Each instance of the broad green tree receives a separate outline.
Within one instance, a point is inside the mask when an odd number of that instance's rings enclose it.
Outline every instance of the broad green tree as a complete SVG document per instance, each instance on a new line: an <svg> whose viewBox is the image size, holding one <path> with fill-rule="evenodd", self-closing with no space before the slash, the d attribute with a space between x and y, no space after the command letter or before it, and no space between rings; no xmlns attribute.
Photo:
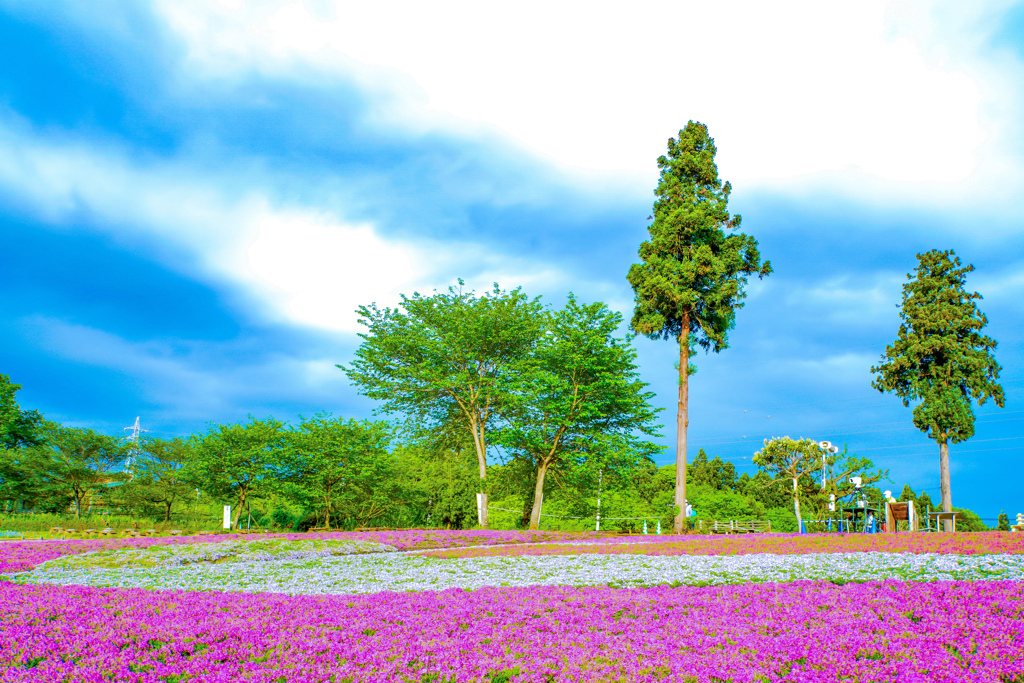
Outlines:
<svg viewBox="0 0 1024 683"><path fill-rule="evenodd" d="M393 458L389 450L393 428L386 422L346 420L325 414L319 414L309 419L303 419L289 435L293 450L294 474L300 486L304 488L315 501L324 527L330 528L332 513L337 511L360 524L364 524L387 513L396 502L392 489L395 477Z"/></svg>
<svg viewBox="0 0 1024 683"><path fill-rule="evenodd" d="M479 483L476 452L468 436L463 429L454 439L430 442L423 445L397 449L400 462L416 474L404 496L423 513L417 517L417 524L450 529L471 528L477 524L477 508L475 496ZM503 467L489 466L490 493L500 498ZM495 479L495 469L498 475Z"/></svg>
<svg viewBox="0 0 1024 683"><path fill-rule="evenodd" d="M195 499L196 483L188 479L188 467L195 457L194 442L181 437L172 439L149 438L140 441L135 457L134 477L124 485L124 500L130 507L158 506L165 522L170 520L173 507Z"/></svg>
<svg viewBox="0 0 1024 683"><path fill-rule="evenodd" d="M653 395L639 376L635 351L628 340L615 336L623 318L602 303L582 304L571 293L565 308L547 315L543 333L532 358L519 379L521 387L513 398L514 408L507 426L501 430L498 440L517 457L528 459L536 472L529 529L538 529L543 502L545 478L550 468L570 459L580 461L599 459L603 451L631 451L648 457L659 449L653 444L640 440L636 434L656 435L654 420L657 411L649 405Z"/></svg>
<svg viewBox="0 0 1024 683"><path fill-rule="evenodd" d="M20 385L12 383L7 375L0 375L0 498L6 507L17 508L19 501L32 501L40 494L43 482L42 476L49 460L48 455L41 448L44 439L43 430L43 418L37 411L23 410L16 401L16 393L21 389Z"/></svg>
<svg viewBox="0 0 1024 683"><path fill-rule="evenodd" d="M797 529L800 530L802 519L800 508L800 479L821 467L822 456L826 453L814 439L793 439L787 436L770 439L765 439L763 448L754 454L753 462L777 478L784 478L792 485L791 494L793 507L797 520Z"/></svg>
<svg viewBox="0 0 1024 683"><path fill-rule="evenodd" d="M231 528L237 528L242 509L251 498L268 492L290 475L289 462L289 444L283 423L273 418L258 419L250 415L248 422L229 425L215 425L204 435L194 436L191 445L195 453L186 475L190 480L198 482L201 490L219 499L232 501L232 509Z"/></svg>
<svg viewBox="0 0 1024 683"><path fill-rule="evenodd" d="M497 286L483 297L464 291L451 288L443 294L403 296L399 307L379 309L375 304L358 308L359 322L367 328L354 360L349 366L338 365L363 394L380 402L379 413L402 414L423 430L458 421L471 437L477 456L480 484L479 519L487 527L487 447L491 429L498 423L518 385L524 364L528 362L542 330L543 308L538 299L531 300L518 289L506 293Z"/></svg>
<svg viewBox="0 0 1024 683"><path fill-rule="evenodd" d="M953 511L951 493L948 443L961 443L973 436L975 417L971 403L984 404L990 397L999 408L1005 405L1004 389L997 382L1001 368L992 354L998 343L981 332L989 321L975 303L983 296L965 289L966 275L974 270L973 264L964 266L952 250L933 250L918 255L916 273L907 275L899 308L901 321L896 341L887 347L879 365L870 368L875 375L872 386L882 392L894 392L908 408L914 402L913 424L939 445L941 502L944 513ZM946 531L951 530L953 521L945 520Z"/></svg>
<svg viewBox="0 0 1024 683"><path fill-rule="evenodd" d="M763 277L771 273L769 261L762 264L756 238L738 232L740 215L730 215L728 207L731 185L720 180L715 159L716 147L704 124L690 121L676 138L668 139L668 154L658 158L660 176L648 238L639 248L641 263L631 266L627 278L635 293L635 309L629 328L652 339L665 338L679 343L675 502L679 509L673 524L676 534L682 531L685 517L686 461L688 417L688 377L695 369L688 360L697 346L718 352L728 346L727 333L735 324L736 309L742 307L748 275Z"/></svg>
<svg viewBox="0 0 1024 683"><path fill-rule="evenodd" d="M101 489L125 478L121 471L128 456L128 446L122 440L84 428L63 427L52 423L46 423L46 442L51 447L52 457L48 479L51 485L64 490L74 502L76 519L81 517L83 501L89 493L97 494Z"/></svg>
<svg viewBox="0 0 1024 683"><path fill-rule="evenodd" d="M8 450L40 445L43 440L43 418L38 411L21 409L16 400L16 394L22 387L11 382L9 376L0 374L0 448Z"/></svg>

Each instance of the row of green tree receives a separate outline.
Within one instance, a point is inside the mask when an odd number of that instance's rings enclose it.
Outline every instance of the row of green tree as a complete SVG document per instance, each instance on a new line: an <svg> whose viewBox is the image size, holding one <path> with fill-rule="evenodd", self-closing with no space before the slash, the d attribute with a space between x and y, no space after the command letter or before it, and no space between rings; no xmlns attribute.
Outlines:
<svg viewBox="0 0 1024 683"><path fill-rule="evenodd" d="M198 511L200 495L207 513L210 503L232 505L234 526L252 515L260 524L286 527L431 526L466 529L479 523L475 495L479 479L475 449L459 430L421 433L418 442L390 422L345 420L321 414L290 425L271 418L210 427L205 433L171 439L145 438L135 443L83 428L65 427L46 421L38 412L22 410L14 399L19 387L0 375L0 499L7 513L25 506L39 511L85 513L84 503L100 495L109 511L169 520L190 518ZM604 529L639 530L645 521L670 525L675 515L675 464L657 468L649 458L563 458L542 483L541 498L546 500L544 517L535 514L537 464L526 458L507 457L487 467L495 515L501 526L592 529L600 513ZM848 479L855 474L862 477L868 501L880 504L883 493L872 485L887 477L867 460L843 453L825 457L831 475L823 485L813 470L822 463L808 441L775 439L755 456L756 473L738 475L734 465L700 451L690 466L690 501L695 519L768 519L777 531L797 531L801 513L815 521L834 515L827 510L830 494L842 501L857 495ZM916 499L922 510L932 503L925 493L918 497L906 486L900 500ZM974 516L967 517L966 528L985 528Z"/></svg>

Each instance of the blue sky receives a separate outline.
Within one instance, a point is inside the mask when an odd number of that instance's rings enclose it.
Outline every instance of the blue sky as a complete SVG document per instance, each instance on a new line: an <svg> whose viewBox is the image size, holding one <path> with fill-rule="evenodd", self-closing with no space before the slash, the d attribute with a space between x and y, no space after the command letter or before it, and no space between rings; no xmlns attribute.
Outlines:
<svg viewBox="0 0 1024 683"><path fill-rule="evenodd" d="M1024 511L1024 338L1024 140L1020 124L1024 77L1024 6L1011 3L731 3L555 4L250 2L23 3L0 0L0 368L23 386L20 402L62 422L118 433L138 415L152 435L171 436L256 414L286 419L323 410L367 418L372 409L334 366L349 360L357 343L354 309L361 303L393 304L401 292L442 290L461 277L479 290L496 281L559 305L569 291L629 314L632 298L625 276L645 231L664 142L691 119L705 122L718 143L720 172L734 187L732 206L776 270L768 280L752 283L727 352L700 358L692 383L690 443L750 471L750 456L765 437L784 435L833 440L889 469L895 491L907 482L938 497L937 448L911 427L909 409L871 389L869 369L895 335L901 285L920 251L949 247L977 268L967 284L982 293L1008 396L1006 409L981 408L976 437L952 449L954 502L989 516ZM643 372L672 426L675 395L672 344L637 339Z"/></svg>

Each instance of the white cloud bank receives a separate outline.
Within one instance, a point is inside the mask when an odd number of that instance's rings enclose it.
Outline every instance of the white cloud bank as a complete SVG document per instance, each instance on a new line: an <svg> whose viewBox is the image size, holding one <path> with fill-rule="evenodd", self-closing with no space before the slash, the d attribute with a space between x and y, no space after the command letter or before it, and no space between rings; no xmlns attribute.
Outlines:
<svg viewBox="0 0 1024 683"><path fill-rule="evenodd" d="M87 225L130 247L144 248L156 241L190 257L169 260L169 265L191 271L197 268L205 278L228 283L245 298L256 298L270 319L342 332L357 331L356 307L373 302L394 306L400 294L446 287L462 274L474 288L486 288L495 281L545 287L564 278L557 268L490 252L474 243L385 239L368 223L350 223L343 217L314 205L280 206L259 189L265 178L241 184L251 189L240 195L232 189L239 179L200 173L188 159L166 162L138 162L122 150L39 133L12 116L0 117L0 195L45 219L61 224Z"/></svg>
<svg viewBox="0 0 1024 683"><path fill-rule="evenodd" d="M156 411L149 411L148 419L207 421L213 415L230 415L232 419L242 419L254 403L263 407L291 402L336 406L357 400L343 372L336 368L334 358L297 358L291 355L261 353L256 360L240 363L231 361L233 355L252 356L259 339L237 340L227 343L187 340L134 342L98 329L42 316L33 316L18 321L19 331L55 358L79 364L103 368L132 378L137 398L160 406Z"/></svg>
<svg viewBox="0 0 1024 683"><path fill-rule="evenodd" d="M554 2L243 2L239 0L155 0L156 11L185 42L189 73L209 78L230 78L253 70L278 75L311 71L341 74L371 88L391 88L399 97L378 114L418 126L466 129L467 122L500 131L572 171L618 174L648 189L667 138L692 118L707 123L720 144L722 174L745 187L831 188L893 201L961 202L983 187L993 194L1020 183L1019 163L1007 156L1005 128L1016 120L1020 64L1006 55L985 51L985 45L1007 3L898 3L746 2L712 3L665 1L632 3Z"/></svg>

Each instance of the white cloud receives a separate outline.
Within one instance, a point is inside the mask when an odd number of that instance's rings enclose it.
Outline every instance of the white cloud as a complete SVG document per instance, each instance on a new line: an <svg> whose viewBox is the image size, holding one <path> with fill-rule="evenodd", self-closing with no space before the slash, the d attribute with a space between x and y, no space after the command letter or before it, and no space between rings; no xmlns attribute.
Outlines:
<svg viewBox="0 0 1024 683"><path fill-rule="evenodd" d="M225 343L186 340L133 342L101 330L42 316L37 316L19 321L22 332L55 358L114 371L133 378L140 399L157 406L157 412L149 412L148 420L170 415L177 419L206 421L212 415L233 415L241 417L250 412L254 404L263 406L294 402L334 405L354 398L354 392L343 372L336 368L337 358L305 358L282 354L259 354L258 360L241 363L231 361L233 355L243 354L251 359L255 341L237 340Z"/></svg>
<svg viewBox="0 0 1024 683"><path fill-rule="evenodd" d="M242 179L241 186L254 189L240 193L230 190L240 179L199 172L189 160L138 162L119 149L40 135L25 124L9 118L0 120L0 194L49 220L61 223L81 211L100 217L93 227L134 248L147 243L147 235L190 255L189 264L174 263L178 268L198 268L206 277L225 282L262 302L270 318L337 331L357 331L356 307L372 302L394 306L401 294L443 288L461 274L480 289L494 282L547 286L565 279L551 264L536 264L507 254L493 253L474 243L384 238L370 223L352 223L336 213L314 205L280 205L259 189L266 179Z"/></svg>
<svg viewBox="0 0 1024 683"><path fill-rule="evenodd" d="M847 391L859 390L868 384L870 367L878 362L878 354L843 352L815 359L807 358L794 358L778 361L775 370L776 374L799 379L808 384L834 391L842 390Z"/></svg>
<svg viewBox="0 0 1024 683"><path fill-rule="evenodd" d="M980 187L994 193L1020 181L1016 160L1007 160L1001 136L1017 110L1019 64L981 51L1004 4L972 4L970 11L931 3L728 2L554 3L403 2L337 3L155 0L157 11L186 44L190 72L217 79L255 70L265 73L335 73L396 96L378 113L382 120L402 118L408 125L466 130L467 124L498 129L549 159L577 172L611 172L647 188L655 174L654 159L664 151L665 140L690 118L706 122L719 142L722 175L746 187L839 188L851 193L865 190L890 201L963 202Z"/></svg>
<svg viewBox="0 0 1024 683"><path fill-rule="evenodd" d="M884 321L894 321L897 315L896 305L900 300L901 287L906 278L901 274L880 272L864 276L858 280L848 275L841 276L822 281L811 287L793 287L786 296L787 303L793 305L826 323L845 325L854 324L861 328Z"/></svg>
<svg viewBox="0 0 1024 683"><path fill-rule="evenodd" d="M987 309L986 301L996 301L1002 306L1020 306L1024 301L1024 262L1018 262L997 273L975 273L969 276L965 287L970 291L978 291L985 299L978 305L983 311Z"/></svg>

